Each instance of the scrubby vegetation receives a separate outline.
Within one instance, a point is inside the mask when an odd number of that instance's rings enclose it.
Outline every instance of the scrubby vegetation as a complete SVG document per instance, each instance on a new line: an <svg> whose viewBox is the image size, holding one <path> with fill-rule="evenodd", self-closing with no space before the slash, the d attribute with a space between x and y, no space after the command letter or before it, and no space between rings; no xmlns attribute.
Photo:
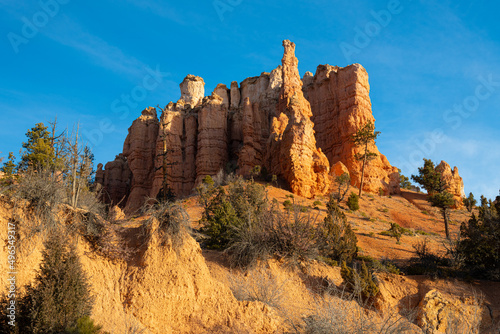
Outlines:
<svg viewBox="0 0 500 334"><path fill-rule="evenodd" d="M360 270L355 267L348 267L343 260L341 268L341 275L344 281L344 285L346 286L347 290L351 292L356 296L362 297L365 300L369 300L375 297L379 292L379 288L373 280L372 273L368 269L364 261L361 262L361 266Z"/></svg>
<svg viewBox="0 0 500 334"><path fill-rule="evenodd" d="M350 180L351 182L350 176L348 173L344 173L335 178L335 187L336 189L332 195L336 200L338 204L339 203L343 200L349 189L350 185Z"/></svg>
<svg viewBox="0 0 500 334"><path fill-rule="evenodd" d="M177 250L183 243L187 234L191 232L189 216L184 208L179 203L166 201L161 202L155 201L148 201L145 205L143 211L144 214L149 217L142 225L142 234L144 237L146 244L156 235L160 240L162 244L169 244Z"/></svg>
<svg viewBox="0 0 500 334"><path fill-rule="evenodd" d="M206 178L200 190L200 200L205 209L201 222L203 226L202 231L207 237L204 243L207 247L226 251L233 266L247 266L258 260L274 256L290 260L301 260L314 259L320 257L337 261L344 260L350 262L356 254L356 238L345 216L337 206L335 199L332 195L327 205L328 215L322 222L318 222L318 214L307 210L302 210L303 206L289 200L289 204L285 205L285 210L281 210L277 202L269 202L264 187L253 180L246 181L242 178L238 178L228 184L227 188L219 187L215 188Z"/></svg>
<svg viewBox="0 0 500 334"><path fill-rule="evenodd" d="M405 270L409 274L423 274L435 277L448 277L479 278L500 281L500 220L499 209L500 195L493 203L482 196L482 203L478 210L478 216L474 212L469 219L461 224L459 237L454 240L449 240L444 243L447 253L443 255L438 255L430 251L427 238L414 244L416 257L412 259ZM416 232L423 234L420 230Z"/></svg>

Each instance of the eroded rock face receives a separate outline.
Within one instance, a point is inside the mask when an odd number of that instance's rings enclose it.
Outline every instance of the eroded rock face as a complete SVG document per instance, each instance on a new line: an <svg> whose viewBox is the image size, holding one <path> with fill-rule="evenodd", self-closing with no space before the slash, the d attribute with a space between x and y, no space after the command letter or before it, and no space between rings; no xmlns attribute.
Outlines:
<svg viewBox="0 0 500 334"><path fill-rule="evenodd" d="M464 300L465 303L460 300L452 300L443 296L438 290L430 290L424 297L418 305L419 312L418 323L420 327L425 329L427 333L455 333L459 331L469 333L479 333L477 325L481 318L481 310L479 306L470 301Z"/></svg>
<svg viewBox="0 0 500 334"><path fill-rule="evenodd" d="M368 122L375 122L372 113L369 92L368 73L359 63L342 68L328 65L319 65L315 75L307 72L303 78L305 96L310 102L313 115L311 119L315 123L314 129L316 133L317 144L326 155L331 165L341 162L348 168L351 176L351 182L353 186L359 187L361 176L361 168L362 162L355 159L356 153L361 153L361 149L357 148L351 141L351 137L359 129ZM368 192L377 193L381 187L385 193L399 193L399 180L397 168L391 166L386 157L379 152L374 144L369 147L370 151L376 153L377 157L369 162L365 169L363 190Z"/></svg>
<svg viewBox="0 0 500 334"><path fill-rule="evenodd" d="M165 183L179 196L189 195L206 175L215 175L220 169L235 168L238 174L248 175L254 166L259 165L287 181L293 193L307 197L326 193L335 176L340 172L350 173L352 185L359 186L361 165L354 157L359 151L351 142L350 137L368 121L374 122L369 95L368 75L363 67L357 64L343 68L320 64L315 75L309 72L300 80L295 53L295 45L289 41L284 41L285 50L281 65L270 72L264 72L259 76L248 78L239 83L233 81L229 88L220 83L209 97L204 97L204 82L202 78L189 74L180 85L181 97L176 103L168 103L158 121L154 108L147 108L129 130L122 157L130 168L130 176L123 172L118 173L114 165L98 173L96 180L112 195L114 204L119 196L128 195L126 213L141 206L145 197L156 197ZM378 193L381 187L386 193L397 193L399 189L399 177L397 171L378 150L374 144L369 149L379 155L375 160L370 161L365 171L364 191Z"/></svg>
<svg viewBox="0 0 500 334"><path fill-rule="evenodd" d="M98 168L96 175L96 182L100 181L103 188L103 197L105 202L116 205L125 205L130 191L131 176L132 176L126 157L122 154L116 156L115 160L107 163L103 172L101 163L101 169Z"/></svg>
<svg viewBox="0 0 500 334"><path fill-rule="evenodd" d="M456 166L452 170L450 165L444 161L440 161L442 162L436 167L436 171L440 172L446 187L446 190L453 195L455 203L454 208L464 208L462 198L465 197L464 187L463 180L460 176L458 170Z"/></svg>
<svg viewBox="0 0 500 334"><path fill-rule="evenodd" d="M337 177L340 176L345 173L349 175L350 174L349 171L345 165L340 161L336 162L331 168L330 173L333 177Z"/></svg>
<svg viewBox="0 0 500 334"><path fill-rule="evenodd" d="M145 198L149 196L153 183L155 172L156 142L158 137L159 123L155 108L150 107L143 110L139 118L135 120L129 129L129 133L125 141L123 151L123 155L127 160L131 173L130 193L127 202L125 211L129 213L134 212L140 208L144 203Z"/></svg>
<svg viewBox="0 0 500 334"><path fill-rule="evenodd" d="M283 82L279 102L279 110L280 114L278 118L274 117L272 127L267 161L270 161L270 172L287 180L293 193L309 198L315 195L325 194L329 189L329 164L327 158L317 147L313 129L314 125L310 118L312 114L309 102L304 97L302 90L302 84L298 70L298 60L295 56L295 44L287 40L283 44L285 51L282 61L282 74Z"/></svg>
<svg viewBox="0 0 500 334"><path fill-rule="evenodd" d="M219 170L224 169L228 159L227 119L228 110L221 97L216 95L205 99L198 115L198 138L196 160L196 184L200 183L203 178L207 175L215 175Z"/></svg>

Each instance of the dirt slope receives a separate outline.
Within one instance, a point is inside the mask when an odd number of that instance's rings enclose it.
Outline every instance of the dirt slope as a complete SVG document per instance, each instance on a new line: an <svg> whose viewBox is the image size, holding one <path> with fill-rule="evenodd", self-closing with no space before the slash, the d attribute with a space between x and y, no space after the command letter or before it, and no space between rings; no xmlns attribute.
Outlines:
<svg viewBox="0 0 500 334"><path fill-rule="evenodd" d="M278 333L317 311L318 305L330 302L347 310L345 317L367 315L372 318L385 317L359 308L355 302L323 295L321 288L341 285L340 269L315 261L290 268L276 261L269 261L249 272L230 270L222 253L213 251L203 251L193 238L187 236L183 245L175 248L154 238L147 244L140 236L139 229L142 217L118 222L123 242L140 250L129 261L111 261L94 253L85 241L75 239L84 270L89 276L95 301L92 317L110 333L126 333L134 329L143 329L150 333ZM360 201L361 209L357 212L348 212L347 216L354 228L363 254L379 259L386 258L402 263L414 256L412 244L427 237L433 251L443 252L444 228L438 211L428 205L421 193L403 192L402 196L391 197L364 195ZM382 285L379 309L397 310L406 305L416 306L430 290L436 289L446 296L455 300L465 300L474 290L482 292L494 319L500 318L500 283L475 281L471 283L459 281L435 280L421 276L399 276L385 274L377 276ZM17 287L33 280L41 258L42 241L34 237L28 250L17 261ZM266 287L281 293L273 307L258 301L238 301L246 299L240 294L251 286ZM403 236L399 246L393 238L377 234L389 228L389 222L396 222L406 228L423 231L429 235ZM202 214L195 196L182 202L189 213L194 226ZM0 225L5 226L13 213L12 207L4 198L0 198ZM290 192L267 186L268 196L282 202L289 198ZM460 222L468 217L465 211L454 211L450 219L458 223L451 225L452 234L458 232ZM7 247L4 242L0 258L1 279L6 281L7 265ZM325 202L327 198L305 199L294 196L295 203L312 207L315 200ZM321 219L325 214L325 205L321 204L318 211L310 210ZM7 228L1 228L0 239L7 240ZM410 332L419 332L415 326L407 323ZM488 310L483 308L483 319L489 320ZM15 212L22 217L26 212L25 208Z"/></svg>

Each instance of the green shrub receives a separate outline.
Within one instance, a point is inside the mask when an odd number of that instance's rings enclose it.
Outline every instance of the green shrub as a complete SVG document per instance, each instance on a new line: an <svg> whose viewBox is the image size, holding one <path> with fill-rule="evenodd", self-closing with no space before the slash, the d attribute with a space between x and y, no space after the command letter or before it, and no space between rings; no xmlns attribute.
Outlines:
<svg viewBox="0 0 500 334"><path fill-rule="evenodd" d="M428 275L434 277L446 277L450 275L451 271L448 267L450 266L450 260L446 258L438 256L430 251L427 238L422 241L420 241L413 245L417 258L411 258L409 265L405 269L406 273L412 275Z"/></svg>
<svg viewBox="0 0 500 334"><path fill-rule="evenodd" d="M350 187L350 177L349 173L344 173L335 178L335 185L336 187L335 192L329 195L332 197L339 203L343 200Z"/></svg>
<svg viewBox="0 0 500 334"><path fill-rule="evenodd" d="M236 240L236 231L242 227L244 223L252 225L258 218L268 207L268 202L266 198L265 188L261 185L252 181L246 182L240 177L228 185L227 191L221 187L214 189L209 188L203 195L203 203L205 207L205 211L202 216L201 222L202 226L202 232L209 237L206 242L207 247L215 249L226 249Z"/></svg>
<svg viewBox="0 0 500 334"><path fill-rule="evenodd" d="M327 206L327 215L318 227L318 236L319 250L321 255L340 262L343 261L351 262L357 253L357 238L346 218L345 214L340 209L337 205L335 199L331 198Z"/></svg>
<svg viewBox="0 0 500 334"><path fill-rule="evenodd" d="M214 249L226 249L230 244L234 237L234 231L235 227L241 224L241 220L228 198L223 188L219 188L215 197L211 200L201 221L203 225L202 232L208 236L207 247Z"/></svg>
<svg viewBox="0 0 500 334"><path fill-rule="evenodd" d="M347 201L347 205L351 211L357 211L359 208L359 196L353 192L351 192L350 196L349 196Z"/></svg>
<svg viewBox="0 0 500 334"><path fill-rule="evenodd" d="M344 281L345 287L350 291L366 300L369 300L375 297L379 292L379 288L375 282L373 281L372 274L368 269L368 268L363 260L361 267L361 272L354 268L350 267L349 268L346 264L343 260L341 267L341 275Z"/></svg>
<svg viewBox="0 0 500 334"><path fill-rule="evenodd" d="M68 329L66 333L69 334L97 334L101 333L102 326L96 325L92 319L88 316L84 316L84 317L78 319L76 324Z"/></svg>
<svg viewBox="0 0 500 334"><path fill-rule="evenodd" d="M395 238L396 238L398 244L400 243L400 239L403 233L403 229L396 223L391 223L390 229L388 230L391 236Z"/></svg>

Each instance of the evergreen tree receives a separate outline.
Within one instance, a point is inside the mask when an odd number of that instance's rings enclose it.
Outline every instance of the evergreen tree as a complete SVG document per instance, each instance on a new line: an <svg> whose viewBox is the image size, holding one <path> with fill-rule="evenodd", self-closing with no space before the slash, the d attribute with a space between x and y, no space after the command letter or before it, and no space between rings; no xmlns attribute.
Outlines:
<svg viewBox="0 0 500 334"><path fill-rule="evenodd" d="M345 215L338 206L335 199L331 196L329 201L327 204L327 215L324 219L318 230L319 233L318 240L320 254L333 260L340 261L345 261L350 263L357 254L357 238L351 227Z"/></svg>
<svg viewBox="0 0 500 334"><path fill-rule="evenodd" d="M418 175L411 175L412 180L421 185L422 185L425 190L430 194L439 191L439 183L441 178L441 174L435 170L435 166L433 162L429 159L424 159L424 166L418 168Z"/></svg>
<svg viewBox="0 0 500 334"><path fill-rule="evenodd" d="M471 218L466 222L462 223L460 230L461 238L458 244L457 249L458 253L464 260L464 267L475 275L495 280L500 280L500 213L495 206L485 204L479 211L479 215L472 214Z"/></svg>
<svg viewBox="0 0 500 334"><path fill-rule="evenodd" d="M28 141L23 143L22 146L24 148L19 165L19 169L22 171L26 171L30 167L37 170L54 167L55 161L55 153L53 148L51 135L43 123L38 123L36 126L29 130L26 134Z"/></svg>
<svg viewBox="0 0 500 334"><path fill-rule="evenodd" d="M440 172L436 170L433 162L429 159L424 159L424 166L417 169L420 174L411 176L413 180L421 185L425 188L429 195L427 199L431 204L433 206L440 208L443 216L445 227L446 238L450 240L449 229L449 209L454 203L453 195L446 190L446 186L443 180Z"/></svg>
<svg viewBox="0 0 500 334"><path fill-rule="evenodd" d="M9 152L8 161L4 163L3 167L1 168L0 169L6 176L12 176L16 171L15 157L13 153L14 152Z"/></svg>
<svg viewBox="0 0 500 334"><path fill-rule="evenodd" d="M477 203L476 199L475 198L471 191L469 195L469 196L463 198L463 203L466 208L469 211L467 212L472 212L472 210Z"/></svg>
<svg viewBox="0 0 500 334"><path fill-rule="evenodd" d="M401 169L398 168L398 170L400 181L400 188L405 189L411 189L412 185L410 181L409 182L409 178L401 173Z"/></svg>
<svg viewBox="0 0 500 334"><path fill-rule="evenodd" d="M355 145L355 146L363 148L363 153L356 153L355 158L359 161L363 161L362 167L360 184L358 197L359 195L361 198L364 179L364 173L367 162L375 158L377 155L376 153L369 151L368 145L375 142L376 139L380 133L379 131L374 131L375 127L371 121L369 121L351 137L351 139Z"/></svg>
<svg viewBox="0 0 500 334"><path fill-rule="evenodd" d="M26 314L26 324L31 333L59 333L64 332L78 325L78 320L91 314L93 300L90 295L87 279L73 245L68 245L68 240L61 233L53 232L45 243L45 249L42 254L42 260L40 269L35 279L35 284L28 286L26 296L23 301L24 307L28 306Z"/></svg>
<svg viewBox="0 0 500 334"><path fill-rule="evenodd" d="M336 199L337 203L340 203L344 198L349 189L350 185L350 177L349 173L344 173L335 178L336 188L337 188L335 192L330 195L332 196Z"/></svg>

